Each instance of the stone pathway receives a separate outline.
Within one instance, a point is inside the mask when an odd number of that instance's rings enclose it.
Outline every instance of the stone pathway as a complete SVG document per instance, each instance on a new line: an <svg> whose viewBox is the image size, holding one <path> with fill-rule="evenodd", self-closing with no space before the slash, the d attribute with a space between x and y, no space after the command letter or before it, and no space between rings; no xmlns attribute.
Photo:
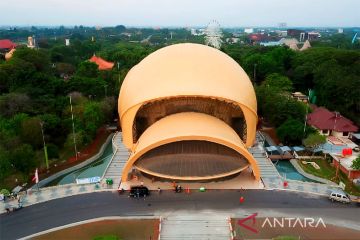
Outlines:
<svg viewBox="0 0 360 240"><path fill-rule="evenodd" d="M160 236L160 240L185 240L189 239L206 240L219 240L230 239L230 229L228 219L226 216L210 215L204 215L191 214L184 216L174 216L162 218L162 222Z"/></svg>
<svg viewBox="0 0 360 240"><path fill-rule="evenodd" d="M125 164L129 157L129 153L122 141L122 132L117 132L114 137L113 140L113 144L114 144L116 148L113 156L103 176L103 178L102 182L104 183L105 180L109 178L113 179L113 183L112 187L114 188L118 188L120 184L122 173L123 168Z"/></svg>

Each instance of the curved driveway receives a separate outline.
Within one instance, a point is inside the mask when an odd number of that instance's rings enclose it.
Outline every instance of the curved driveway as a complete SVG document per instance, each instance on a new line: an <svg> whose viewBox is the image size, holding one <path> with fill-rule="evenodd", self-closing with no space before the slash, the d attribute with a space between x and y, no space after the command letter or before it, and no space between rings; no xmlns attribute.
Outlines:
<svg viewBox="0 0 360 240"><path fill-rule="evenodd" d="M331 203L327 198L313 195L283 191L250 190L242 191L220 190L218 191L209 191L204 193L194 192L189 195L182 193L164 192L160 195L155 193L145 200L129 199L126 194L121 195L110 192L101 192L78 195L50 201L33 205L12 213L0 215L0 239L14 239L26 236L52 228L88 219L107 216L142 216L146 215L165 216L180 214L184 215L191 214L223 214L240 217L257 212L261 216L322 217L325 222L343 225L348 227L360 229L359 217L360 213L360 207L354 204ZM239 196L244 196L244 203L239 203Z"/></svg>

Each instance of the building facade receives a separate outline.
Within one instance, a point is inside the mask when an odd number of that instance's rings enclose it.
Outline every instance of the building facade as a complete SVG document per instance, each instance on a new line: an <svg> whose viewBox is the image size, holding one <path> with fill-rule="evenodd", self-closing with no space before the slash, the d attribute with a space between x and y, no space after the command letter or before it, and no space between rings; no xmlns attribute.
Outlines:
<svg viewBox="0 0 360 240"><path fill-rule="evenodd" d="M148 56L130 70L123 82L118 101L120 122L123 133L123 141L131 154L122 172L122 181L126 182L131 176L131 170L136 169L144 174L159 178L180 181L204 181L229 177L250 169L255 179L259 181L260 175L259 168L253 156L246 149L254 144L257 120L257 106L255 93L250 80L242 68L231 58L219 50L206 46L198 44L185 43L172 45L156 51Z"/></svg>

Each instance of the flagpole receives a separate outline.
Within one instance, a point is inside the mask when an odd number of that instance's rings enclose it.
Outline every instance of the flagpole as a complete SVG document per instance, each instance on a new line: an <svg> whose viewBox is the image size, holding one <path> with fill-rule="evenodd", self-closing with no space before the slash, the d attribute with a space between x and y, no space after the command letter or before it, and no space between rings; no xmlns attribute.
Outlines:
<svg viewBox="0 0 360 240"><path fill-rule="evenodd" d="M40 121L41 130L43 139L43 145L44 149L45 161L47 170L49 170L49 166L48 157L47 149L45 141L44 132L43 128L44 122Z"/></svg>
<svg viewBox="0 0 360 240"><path fill-rule="evenodd" d="M78 155L76 142L75 130L74 119L73 111L71 95L70 96L70 104L71 110L72 120L73 136L74 146L76 161L78 160L78 156L76 155Z"/></svg>

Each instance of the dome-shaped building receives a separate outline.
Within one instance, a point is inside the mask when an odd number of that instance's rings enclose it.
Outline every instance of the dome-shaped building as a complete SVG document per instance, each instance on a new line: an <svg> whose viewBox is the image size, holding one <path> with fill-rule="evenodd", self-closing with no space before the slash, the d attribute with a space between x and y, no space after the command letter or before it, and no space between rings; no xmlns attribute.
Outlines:
<svg viewBox="0 0 360 240"><path fill-rule="evenodd" d="M255 179L259 180L260 174L256 161L247 149L253 144L255 138L257 119L257 106L255 93L249 78L242 68L231 58L219 50L203 45L186 43L173 45L158 50L148 56L130 70L121 87L118 103L120 120L123 133L123 143L132 152L123 170L122 181L127 181L129 172L133 167L146 174L156 177L174 180L208 180L226 177L237 174L251 166Z"/></svg>

